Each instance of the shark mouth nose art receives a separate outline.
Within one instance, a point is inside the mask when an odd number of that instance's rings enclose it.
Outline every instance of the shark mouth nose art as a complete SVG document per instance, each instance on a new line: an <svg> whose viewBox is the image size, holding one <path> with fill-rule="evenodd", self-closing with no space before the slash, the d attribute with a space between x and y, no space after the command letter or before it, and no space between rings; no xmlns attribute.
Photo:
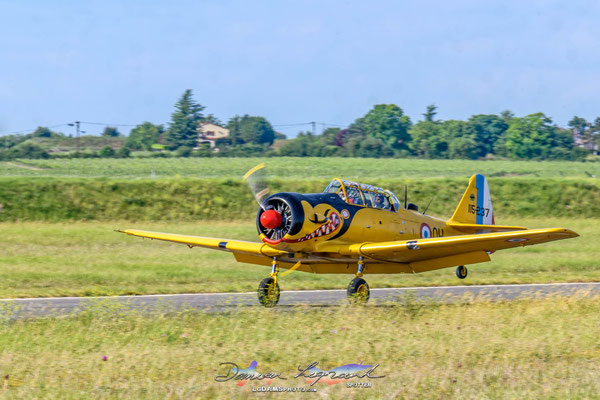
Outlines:
<svg viewBox="0 0 600 400"><path fill-rule="evenodd" d="M319 237L330 234L340 227L340 218L337 213L333 212L329 217L329 222L321 226L311 233L306 235L302 238L291 240L285 240L285 242L290 243L295 243L310 240L314 238Z"/></svg>

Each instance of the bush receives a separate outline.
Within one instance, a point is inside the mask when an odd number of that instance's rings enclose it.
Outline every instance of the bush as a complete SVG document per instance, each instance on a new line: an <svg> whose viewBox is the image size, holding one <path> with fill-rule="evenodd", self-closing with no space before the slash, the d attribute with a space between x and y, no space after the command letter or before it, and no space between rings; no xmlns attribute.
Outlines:
<svg viewBox="0 0 600 400"><path fill-rule="evenodd" d="M193 149L192 147L186 146L179 146L176 151L176 155L179 157L187 157L191 156Z"/></svg>
<svg viewBox="0 0 600 400"><path fill-rule="evenodd" d="M115 150L108 146L104 146L98 153L98 155L101 157L109 158L110 157L114 157L115 155Z"/></svg>

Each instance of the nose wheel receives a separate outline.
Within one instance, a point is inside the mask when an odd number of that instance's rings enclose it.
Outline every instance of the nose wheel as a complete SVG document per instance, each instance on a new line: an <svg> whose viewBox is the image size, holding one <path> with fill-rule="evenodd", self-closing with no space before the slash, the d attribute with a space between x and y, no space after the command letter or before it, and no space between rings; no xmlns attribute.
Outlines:
<svg viewBox="0 0 600 400"><path fill-rule="evenodd" d="M258 289L258 299L261 305L268 308L276 307L280 297L280 289L277 281L279 270L279 265L277 259L273 256L272 267L272 271L267 278L263 279L260 283Z"/></svg>
<svg viewBox="0 0 600 400"><path fill-rule="evenodd" d="M280 297L280 289L278 284L273 277L267 277L260 282L258 289L258 299L261 305L268 308L276 307Z"/></svg>

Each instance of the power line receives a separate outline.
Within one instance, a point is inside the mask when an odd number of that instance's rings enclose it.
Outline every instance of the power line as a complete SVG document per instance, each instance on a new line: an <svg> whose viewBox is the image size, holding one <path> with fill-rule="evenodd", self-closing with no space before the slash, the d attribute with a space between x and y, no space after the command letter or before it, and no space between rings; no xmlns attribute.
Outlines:
<svg viewBox="0 0 600 400"><path fill-rule="evenodd" d="M109 123L91 122L87 122L81 121L81 124L98 125L109 126L113 126L117 127L119 126L130 127L134 127L140 125L138 124L119 124Z"/></svg>
<svg viewBox="0 0 600 400"><path fill-rule="evenodd" d="M312 121L310 122L301 123L287 124L276 124L271 126L276 127L285 127L302 126L306 126L310 125L317 124L324 126L337 127L342 127L345 125L341 124L333 124L321 122L316 122Z"/></svg>
<svg viewBox="0 0 600 400"><path fill-rule="evenodd" d="M38 126L38 127L30 129L26 129L17 131L7 131L0 133L1 134L17 134L29 132L32 132L38 129L41 126ZM68 125L66 122L65 124L61 124L47 127L45 128L52 129Z"/></svg>
<svg viewBox="0 0 600 400"><path fill-rule="evenodd" d="M78 124L97 125L103 126L124 127L135 127L140 124L119 124L111 123L93 122L89 122L79 121ZM38 129L40 126L30 129L26 129L15 131L9 131L1 132L0 135L9 134L19 134L32 132ZM50 126L44 127L49 129L53 129L66 126L74 126L74 123L70 122L71 123L66 123Z"/></svg>

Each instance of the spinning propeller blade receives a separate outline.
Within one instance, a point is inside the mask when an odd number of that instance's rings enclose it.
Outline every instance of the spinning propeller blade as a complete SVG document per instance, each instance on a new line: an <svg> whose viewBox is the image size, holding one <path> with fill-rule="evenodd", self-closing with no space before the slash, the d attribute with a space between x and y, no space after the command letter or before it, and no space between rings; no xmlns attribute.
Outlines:
<svg viewBox="0 0 600 400"><path fill-rule="evenodd" d="M265 209L263 205L264 202L269 195L269 192L266 181L267 181L267 177L265 167L265 163L261 163L251 169L244 175L243 180L246 181L255 198L259 205L263 210Z"/></svg>

